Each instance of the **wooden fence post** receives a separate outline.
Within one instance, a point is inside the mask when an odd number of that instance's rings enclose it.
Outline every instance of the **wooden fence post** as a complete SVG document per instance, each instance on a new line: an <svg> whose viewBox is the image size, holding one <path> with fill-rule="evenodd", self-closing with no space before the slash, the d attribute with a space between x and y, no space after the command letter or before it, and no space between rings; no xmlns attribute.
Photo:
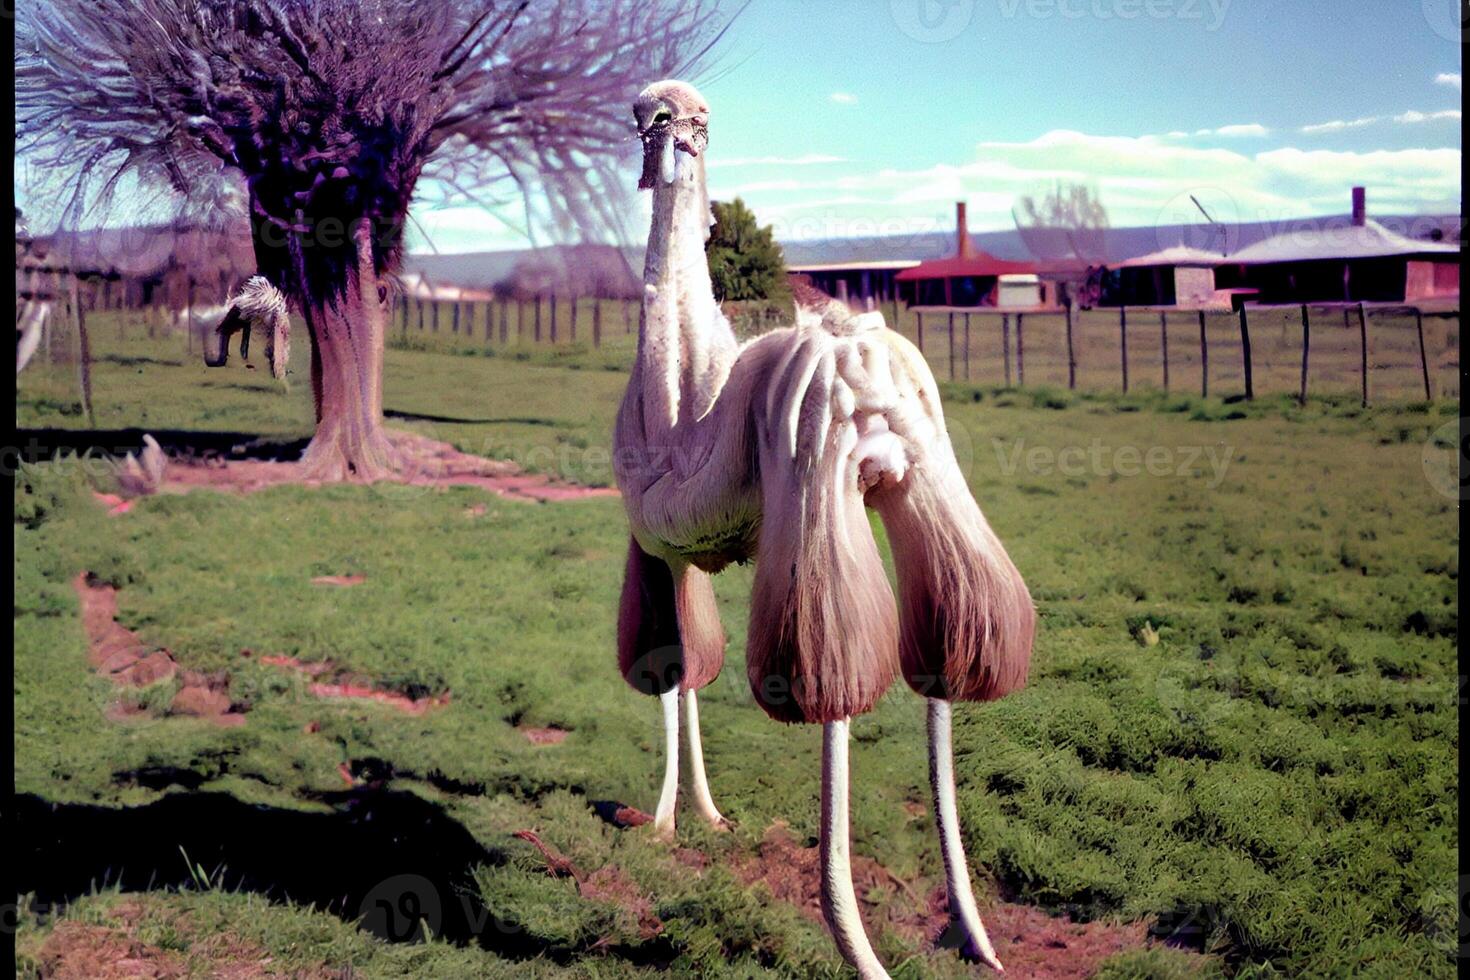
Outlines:
<svg viewBox="0 0 1470 980"><path fill-rule="evenodd" d="M79 300L77 278L74 273L70 278L70 300L77 330L78 344L79 379L83 408L89 427L96 428L92 402L90 351L89 337L85 321L85 315Z"/></svg>
<svg viewBox="0 0 1470 980"><path fill-rule="evenodd" d="M1201 362L1201 397L1208 397L1208 348L1206 330L1206 313L1201 309L1198 314Z"/></svg>
<svg viewBox="0 0 1470 980"><path fill-rule="evenodd" d="M1161 355L1163 374L1163 391L1168 394L1170 388L1170 381L1168 347L1167 318L1167 312L1160 310L1161 343Z"/></svg>
<svg viewBox="0 0 1470 980"><path fill-rule="evenodd" d="M632 333L631 304L627 298L623 298L621 302L625 331L625 335L629 335Z"/></svg>
<svg viewBox="0 0 1470 980"><path fill-rule="evenodd" d="M486 299L484 306L484 320L485 324L484 337L487 345L491 344L494 338L495 305L493 299Z"/></svg>
<svg viewBox="0 0 1470 980"><path fill-rule="evenodd" d="M1303 302L1300 309L1302 332L1302 354L1299 395L1299 404L1304 406L1307 401L1310 340L1310 323L1308 305Z"/></svg>
<svg viewBox="0 0 1470 980"><path fill-rule="evenodd" d="M1432 401L1432 392L1429 372L1427 364L1427 354L1422 321L1422 312L1417 306L1414 310L1415 315L1422 374L1426 401Z"/></svg>
<svg viewBox="0 0 1470 980"><path fill-rule="evenodd" d="M1242 302L1239 309L1239 319L1241 336L1246 400L1253 400L1253 370L1247 310L1244 302Z"/></svg>
<svg viewBox="0 0 1470 980"><path fill-rule="evenodd" d="M437 298L430 298L432 331L436 333L439 331L439 327L440 305Z"/></svg>
<svg viewBox="0 0 1470 980"><path fill-rule="evenodd" d="M549 298L549 339L552 344L556 344L558 340L557 306L557 293L553 291Z"/></svg>
<svg viewBox="0 0 1470 980"><path fill-rule="evenodd" d="M1001 323L1002 335L1003 374L1005 387L1010 388L1012 384L1009 315L1003 313Z"/></svg>
<svg viewBox="0 0 1470 980"><path fill-rule="evenodd" d="M516 299L516 331L517 343L520 344L524 342L524 306L523 299L518 295Z"/></svg>
<svg viewBox="0 0 1470 980"><path fill-rule="evenodd" d="M1016 320L1016 361L1017 383L1018 387L1024 387L1024 313L1018 313Z"/></svg>
<svg viewBox="0 0 1470 980"><path fill-rule="evenodd" d="M923 311L916 311L917 322L916 333L917 346L921 354L925 351L924 350Z"/></svg>
<svg viewBox="0 0 1470 980"><path fill-rule="evenodd" d="M194 334L194 309L195 281L191 275L187 280L186 297L187 311L186 324L187 338L186 342L187 350L192 353Z"/></svg>
<svg viewBox="0 0 1470 980"><path fill-rule="evenodd" d="M1364 304L1360 301L1357 306L1360 331L1360 366L1361 388L1361 405L1366 408L1369 404L1368 359L1368 339L1366 313Z"/></svg>
<svg viewBox="0 0 1470 980"><path fill-rule="evenodd" d="M1065 307L1065 326L1068 367L1068 384L1069 390L1076 390L1076 362L1073 335L1073 307L1070 297Z"/></svg>
<svg viewBox="0 0 1470 980"><path fill-rule="evenodd" d="M537 293L534 298L534 326L533 339L536 343L540 343L542 338L542 323L541 319L542 309L542 299L541 294Z"/></svg>
<svg viewBox="0 0 1470 980"><path fill-rule="evenodd" d="M1127 335L1126 307L1120 305L1119 309L1120 319L1120 344L1122 393L1127 394L1129 390Z"/></svg>
<svg viewBox="0 0 1470 980"><path fill-rule="evenodd" d="M971 379L970 357L971 341L971 316L969 312L964 313L964 339L963 352L964 374L966 382Z"/></svg>
<svg viewBox="0 0 1470 980"><path fill-rule="evenodd" d="M955 368L955 357L954 314L951 310L947 315L948 331L948 344L949 380L954 381L956 377Z"/></svg>
<svg viewBox="0 0 1470 980"><path fill-rule="evenodd" d="M577 322L579 306L579 302L578 297L574 294L570 299L570 307L571 311L569 331L569 339L572 344L577 343Z"/></svg>
<svg viewBox="0 0 1470 980"><path fill-rule="evenodd" d="M509 305L506 297L501 297L499 304L500 319L499 326L499 340L502 345L508 345L509 327Z"/></svg>
<svg viewBox="0 0 1470 980"><path fill-rule="evenodd" d="M592 326L594 348L600 348L601 342L601 310L602 302L600 298L594 298Z"/></svg>

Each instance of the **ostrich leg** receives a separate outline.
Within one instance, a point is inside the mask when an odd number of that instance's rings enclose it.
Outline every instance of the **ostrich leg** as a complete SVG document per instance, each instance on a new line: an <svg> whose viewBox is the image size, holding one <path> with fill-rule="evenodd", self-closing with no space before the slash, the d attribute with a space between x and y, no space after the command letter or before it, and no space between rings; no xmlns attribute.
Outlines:
<svg viewBox="0 0 1470 980"><path fill-rule="evenodd" d="M712 798L705 771L696 691L691 689L685 693L686 725L688 737L692 787L696 809L704 819L717 828L727 828L728 823L718 810Z"/></svg>
<svg viewBox="0 0 1470 980"><path fill-rule="evenodd" d="M857 903L853 881L850 855L849 808L848 720L824 723L823 741L820 837L821 857L821 901L825 919L843 956L857 971L861 980L888 980L889 975L878 960L865 933Z"/></svg>
<svg viewBox="0 0 1470 980"><path fill-rule="evenodd" d="M948 898L952 915L959 921L965 937L962 952L966 957L983 962L997 972L1004 972L981 921L973 895L958 823L953 767L950 702L937 698L928 698L929 771L936 821L941 836L941 852L945 868Z"/></svg>
<svg viewBox="0 0 1470 980"><path fill-rule="evenodd" d="M665 735L666 767L662 790L655 814L654 826L656 837L672 840L675 830L675 816L679 779L679 688L675 686L665 691L660 695Z"/></svg>

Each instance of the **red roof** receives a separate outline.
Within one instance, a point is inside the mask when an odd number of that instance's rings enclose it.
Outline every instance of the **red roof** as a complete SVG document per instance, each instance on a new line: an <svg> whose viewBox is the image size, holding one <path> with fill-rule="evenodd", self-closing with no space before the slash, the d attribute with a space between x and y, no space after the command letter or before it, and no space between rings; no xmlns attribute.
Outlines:
<svg viewBox="0 0 1470 980"><path fill-rule="evenodd" d="M1033 274L1038 271L1036 263L1028 261L1017 261L1003 260L979 250L969 257L955 257L925 262L900 272L895 277L897 281L911 281L931 279L944 279L958 277L991 277L1009 274Z"/></svg>

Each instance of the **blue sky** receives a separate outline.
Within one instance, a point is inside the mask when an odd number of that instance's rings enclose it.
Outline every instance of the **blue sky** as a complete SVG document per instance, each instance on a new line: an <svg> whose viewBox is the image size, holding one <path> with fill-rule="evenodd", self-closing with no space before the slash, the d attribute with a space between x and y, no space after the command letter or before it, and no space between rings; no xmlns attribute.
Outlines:
<svg viewBox="0 0 1470 980"><path fill-rule="evenodd" d="M1206 201L1222 220L1274 220L1347 211L1350 185L1368 186L1370 214L1459 212L1461 72L1455 0L755 0L731 30L701 88L711 104L710 181L717 199L740 195L785 239L951 228L954 200L968 199L973 230L1010 227L1013 201L1061 179L1095 186L1116 226L1193 221L1190 192ZM441 252L524 245L492 217L472 208L420 209L414 215ZM428 247L416 232L410 247Z"/></svg>

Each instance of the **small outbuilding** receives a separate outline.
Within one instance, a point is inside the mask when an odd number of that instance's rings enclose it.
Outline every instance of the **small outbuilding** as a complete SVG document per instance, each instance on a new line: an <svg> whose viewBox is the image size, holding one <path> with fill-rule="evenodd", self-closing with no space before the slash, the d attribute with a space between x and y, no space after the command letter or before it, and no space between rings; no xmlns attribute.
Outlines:
<svg viewBox="0 0 1470 980"><path fill-rule="evenodd" d="M1216 276L1219 286L1253 289L1259 302L1273 304L1321 302L1413 303L1427 301L1459 301L1459 246L1450 243L1412 239L1367 217L1363 188L1354 188L1351 223L1281 233L1242 249L1223 260Z"/></svg>
<svg viewBox="0 0 1470 980"><path fill-rule="evenodd" d="M965 202L956 205L956 254L948 258L923 262L899 272L895 276L900 298L912 306L936 306L965 308L1006 306L1002 301L1002 278L1021 276L1028 279L1009 279L1008 294L1021 291L1019 283L1026 282L1027 306L1046 305L1045 287L1038 278L1036 262L1000 259L975 247L968 233Z"/></svg>
<svg viewBox="0 0 1470 980"><path fill-rule="evenodd" d="M1187 309L1218 308L1228 309L1230 305L1229 293L1216 288L1215 267L1226 260L1221 255L1181 244L1124 261L1102 272L1099 305L1111 307L1124 306L1179 307Z"/></svg>

